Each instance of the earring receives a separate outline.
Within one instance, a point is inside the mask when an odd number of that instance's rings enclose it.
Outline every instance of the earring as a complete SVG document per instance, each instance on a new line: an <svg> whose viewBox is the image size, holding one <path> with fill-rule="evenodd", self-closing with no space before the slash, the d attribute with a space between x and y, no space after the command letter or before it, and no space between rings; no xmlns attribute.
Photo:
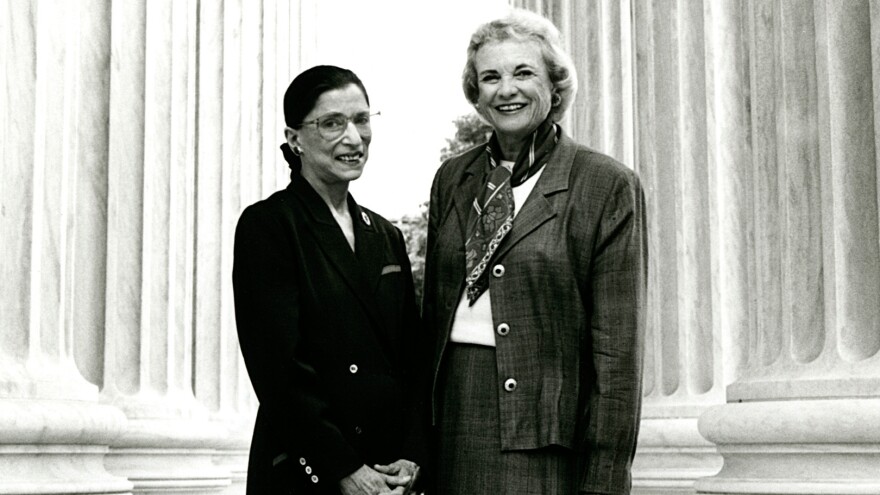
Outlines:
<svg viewBox="0 0 880 495"><path fill-rule="evenodd" d="M295 145L293 146L292 147L292 152L297 156L302 156L303 152L303 150L300 146L296 145Z"/></svg>
<svg viewBox="0 0 880 495"><path fill-rule="evenodd" d="M562 97L558 93L554 93L551 99L552 105L553 107L560 105L562 101Z"/></svg>

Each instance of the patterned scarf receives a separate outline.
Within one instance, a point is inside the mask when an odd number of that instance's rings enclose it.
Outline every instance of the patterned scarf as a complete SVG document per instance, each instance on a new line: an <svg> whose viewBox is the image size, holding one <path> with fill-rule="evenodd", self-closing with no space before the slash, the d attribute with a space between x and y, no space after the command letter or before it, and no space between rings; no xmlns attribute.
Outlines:
<svg viewBox="0 0 880 495"><path fill-rule="evenodd" d="M513 187L521 185L542 168L559 140L560 127L548 119L541 123L528 139L530 144L521 150L511 170L500 164L501 151L496 134L492 135L486 147L489 169L485 185L474 201L467 228L467 238L465 243L466 263L466 287L469 305L473 305L478 298L488 287L488 277L485 270L496 250L512 227L515 209L513 193Z"/></svg>

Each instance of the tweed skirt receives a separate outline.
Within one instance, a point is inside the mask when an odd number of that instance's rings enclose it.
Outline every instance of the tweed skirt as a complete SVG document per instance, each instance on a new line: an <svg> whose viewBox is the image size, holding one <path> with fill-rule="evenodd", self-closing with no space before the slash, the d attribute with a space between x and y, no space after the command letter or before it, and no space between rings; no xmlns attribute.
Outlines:
<svg viewBox="0 0 880 495"><path fill-rule="evenodd" d="M576 495L579 480L578 459L570 450L554 446L539 449L501 452L498 393L501 386L497 372L495 348L477 345L450 343L446 350L445 362L441 372L438 429L437 485L439 495L473 494L540 495Z"/></svg>

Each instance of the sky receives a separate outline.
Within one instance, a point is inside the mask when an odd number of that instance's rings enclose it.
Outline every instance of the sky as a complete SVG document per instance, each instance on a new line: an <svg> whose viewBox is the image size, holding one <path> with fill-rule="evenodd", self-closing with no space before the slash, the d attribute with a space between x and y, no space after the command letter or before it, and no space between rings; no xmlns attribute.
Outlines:
<svg viewBox="0 0 880 495"><path fill-rule="evenodd" d="M312 61L316 64L333 64L353 70L363 81L370 97L371 109L382 113L373 120L373 137L364 174L349 187L358 203L390 219L419 214L419 205L429 199L431 182L439 164L440 151L456 131L452 121L457 117L474 111L463 95L460 82L470 35L479 24L503 14L508 4L507 0L450 0L436 1L390 0L322 0L319 4L319 22L317 52Z"/></svg>

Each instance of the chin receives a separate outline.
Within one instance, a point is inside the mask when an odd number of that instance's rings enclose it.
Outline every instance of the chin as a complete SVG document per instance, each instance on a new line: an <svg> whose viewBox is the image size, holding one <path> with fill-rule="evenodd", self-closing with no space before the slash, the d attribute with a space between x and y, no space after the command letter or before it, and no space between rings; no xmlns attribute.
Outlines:
<svg viewBox="0 0 880 495"><path fill-rule="evenodd" d="M363 172L363 167L353 170L351 170L344 174L343 175L344 180L351 182L356 180L360 178Z"/></svg>
<svg viewBox="0 0 880 495"><path fill-rule="evenodd" d="M531 120L525 121L522 119L514 119L496 119L493 123L494 129L501 134L512 136L521 136L527 134L536 128L537 128L537 124L533 126Z"/></svg>

